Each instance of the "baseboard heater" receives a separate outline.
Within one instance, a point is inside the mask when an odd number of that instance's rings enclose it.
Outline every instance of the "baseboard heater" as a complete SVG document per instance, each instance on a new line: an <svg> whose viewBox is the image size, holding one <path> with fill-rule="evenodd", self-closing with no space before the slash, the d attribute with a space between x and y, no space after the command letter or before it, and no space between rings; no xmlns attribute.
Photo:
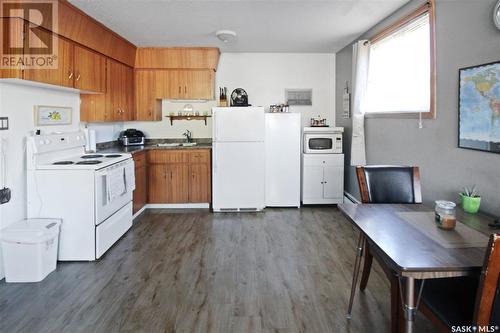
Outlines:
<svg viewBox="0 0 500 333"><path fill-rule="evenodd" d="M256 208L255 208L221 208L217 211L222 212L255 212L260 210Z"/></svg>

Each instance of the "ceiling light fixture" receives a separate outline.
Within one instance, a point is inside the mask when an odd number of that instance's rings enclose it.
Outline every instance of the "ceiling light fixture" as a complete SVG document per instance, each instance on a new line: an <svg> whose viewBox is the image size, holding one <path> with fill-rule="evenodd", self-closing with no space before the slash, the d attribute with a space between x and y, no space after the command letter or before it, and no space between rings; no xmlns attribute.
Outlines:
<svg viewBox="0 0 500 333"><path fill-rule="evenodd" d="M215 34L217 38L225 43L232 42L236 37L236 32L235 32L231 30L218 30Z"/></svg>

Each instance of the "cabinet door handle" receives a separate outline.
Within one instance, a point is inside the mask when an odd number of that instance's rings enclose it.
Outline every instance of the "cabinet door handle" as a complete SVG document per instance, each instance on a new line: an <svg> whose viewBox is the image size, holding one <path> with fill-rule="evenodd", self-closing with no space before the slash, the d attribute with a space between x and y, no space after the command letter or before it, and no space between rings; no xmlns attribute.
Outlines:
<svg viewBox="0 0 500 333"><path fill-rule="evenodd" d="M173 175L172 174L172 170L170 173L170 179L172 179Z"/></svg>
<svg viewBox="0 0 500 333"><path fill-rule="evenodd" d="M187 92L187 86L183 87L185 88L184 91L186 94Z"/></svg>
<svg viewBox="0 0 500 333"><path fill-rule="evenodd" d="M179 95L181 92L181 86L177 87L179 88Z"/></svg>
<svg viewBox="0 0 500 333"><path fill-rule="evenodd" d="M77 76L75 79L77 82L79 80L81 76L79 72Z"/></svg>
<svg viewBox="0 0 500 333"><path fill-rule="evenodd" d="M73 77L74 73L73 72L69 72L68 79L71 79Z"/></svg>

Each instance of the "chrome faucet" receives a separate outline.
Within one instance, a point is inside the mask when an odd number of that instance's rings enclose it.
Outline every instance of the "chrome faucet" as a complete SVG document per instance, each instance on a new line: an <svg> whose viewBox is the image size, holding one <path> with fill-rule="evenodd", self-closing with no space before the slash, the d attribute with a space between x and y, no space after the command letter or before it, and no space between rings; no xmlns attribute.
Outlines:
<svg viewBox="0 0 500 333"><path fill-rule="evenodd" d="M186 137L187 143L191 143L192 141L192 132L188 130L187 130L182 134Z"/></svg>

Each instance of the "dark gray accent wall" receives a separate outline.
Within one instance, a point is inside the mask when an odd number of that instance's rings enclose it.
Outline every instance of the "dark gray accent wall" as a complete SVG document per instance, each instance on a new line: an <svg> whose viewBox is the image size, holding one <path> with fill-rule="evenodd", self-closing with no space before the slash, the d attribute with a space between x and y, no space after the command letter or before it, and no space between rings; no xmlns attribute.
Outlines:
<svg viewBox="0 0 500 333"><path fill-rule="evenodd" d="M416 165L420 167L424 202L430 203L438 199L446 199L458 202L458 193L463 186L476 184L482 196L481 210L493 214L500 215L500 154L460 149L457 144L458 130L458 69L461 68L500 60L500 31L495 28L492 18L493 8L497 0L436 0L437 99L437 119L423 121L423 129L418 129L418 119L392 118L367 118L365 122L368 164L393 164ZM360 198L354 168L349 166L352 119L342 119L342 92L347 80L351 84L352 74L352 45L349 45L336 54L336 125L345 127L345 141L346 163L345 186L346 191ZM423 1L412 1L376 26L365 33L361 38L369 38L386 26L420 5Z"/></svg>

